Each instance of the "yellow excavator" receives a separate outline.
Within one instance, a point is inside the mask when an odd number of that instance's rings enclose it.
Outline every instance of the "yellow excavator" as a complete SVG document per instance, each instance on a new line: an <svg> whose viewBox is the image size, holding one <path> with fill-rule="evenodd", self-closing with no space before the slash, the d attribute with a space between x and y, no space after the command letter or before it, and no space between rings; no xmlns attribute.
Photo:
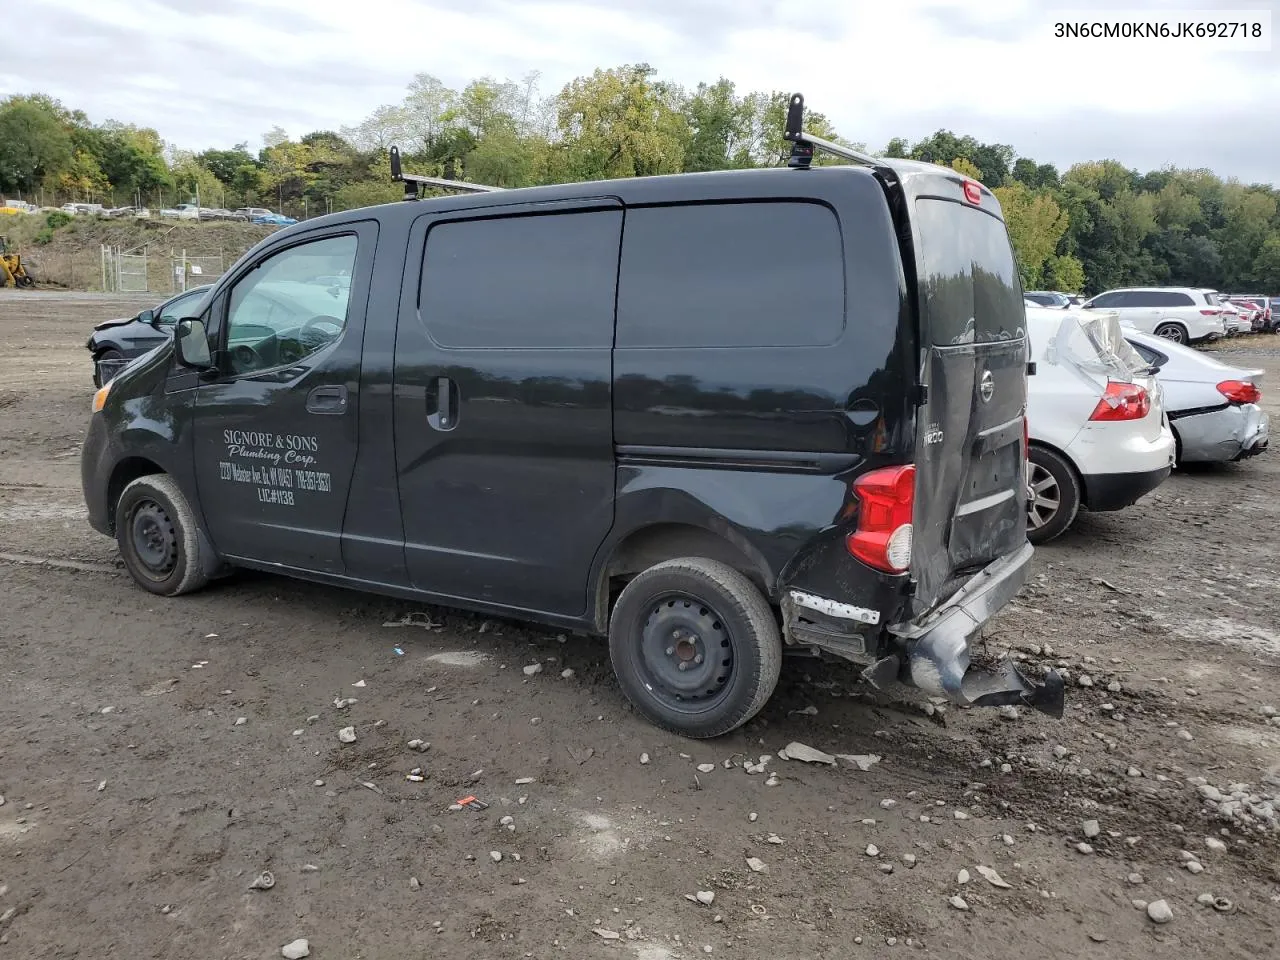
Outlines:
<svg viewBox="0 0 1280 960"><path fill-rule="evenodd" d="M7 238L0 237L0 288L13 286L21 288L35 286L35 279L24 266L20 254L7 252Z"/></svg>

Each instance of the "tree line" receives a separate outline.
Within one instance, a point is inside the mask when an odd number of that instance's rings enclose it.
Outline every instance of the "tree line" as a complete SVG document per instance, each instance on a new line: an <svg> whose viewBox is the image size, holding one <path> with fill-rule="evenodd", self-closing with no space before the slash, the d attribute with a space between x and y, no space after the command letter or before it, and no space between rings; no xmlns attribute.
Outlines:
<svg viewBox="0 0 1280 960"><path fill-rule="evenodd" d="M398 144L406 171L510 187L622 177L780 165L790 152L782 136L788 92L741 92L726 78L690 89L662 80L647 63L594 70L550 96L540 94L536 72L515 83L482 76L456 91L429 74L416 75L400 103L381 105L357 126L311 132L295 140L278 127L265 134L257 151L244 142L230 149L180 150L167 145L155 130L111 121L95 124L86 115L40 93L0 99L0 193L42 198L52 205L68 201L153 205L199 200L204 206L269 206L297 217L396 200L402 189L391 182L387 149ZM1093 293L1115 286L1161 284L1280 293L1280 190L1223 179L1207 170L1167 169L1142 173L1110 160L1077 163L1065 171L1017 154L1014 148L940 130L915 143L896 137L878 153L948 165L986 184L1001 201L1026 288ZM805 126L813 132L846 144L825 116L809 110Z"/></svg>

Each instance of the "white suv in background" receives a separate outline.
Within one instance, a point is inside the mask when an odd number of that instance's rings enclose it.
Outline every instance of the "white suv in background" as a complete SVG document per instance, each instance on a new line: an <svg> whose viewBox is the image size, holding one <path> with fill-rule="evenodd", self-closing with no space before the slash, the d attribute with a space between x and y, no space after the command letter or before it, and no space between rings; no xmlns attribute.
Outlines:
<svg viewBox="0 0 1280 960"><path fill-rule="evenodd" d="M1226 334L1222 314L1222 308L1215 292L1183 287L1144 287L1111 290L1082 303L1083 310L1101 309L1117 312L1122 323L1143 332L1152 334L1183 344L1222 337Z"/></svg>

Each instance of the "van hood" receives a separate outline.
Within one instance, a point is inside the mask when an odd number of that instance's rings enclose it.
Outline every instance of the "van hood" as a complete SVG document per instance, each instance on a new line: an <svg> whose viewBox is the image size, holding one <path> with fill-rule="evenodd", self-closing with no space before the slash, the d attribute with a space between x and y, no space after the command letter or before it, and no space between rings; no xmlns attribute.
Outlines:
<svg viewBox="0 0 1280 960"><path fill-rule="evenodd" d="M125 325L136 321L138 317L134 316L133 317L117 318L100 322L93 327L94 330L101 330Z"/></svg>

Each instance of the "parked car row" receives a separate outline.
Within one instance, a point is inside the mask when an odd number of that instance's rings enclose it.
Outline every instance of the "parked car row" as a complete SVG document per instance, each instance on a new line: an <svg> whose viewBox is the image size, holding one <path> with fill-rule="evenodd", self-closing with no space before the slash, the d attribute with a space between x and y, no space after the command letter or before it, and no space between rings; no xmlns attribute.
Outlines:
<svg viewBox="0 0 1280 960"><path fill-rule="evenodd" d="M218 208L198 207L193 204L180 204L172 208L162 208L155 215L162 219L188 219L240 221L264 225L286 226L299 222L294 218L276 213L267 208L244 207L233 210ZM149 208L130 205L114 208L110 208L98 203L67 203L59 207L43 207L22 201L11 200L0 203L0 214L9 215L46 213L56 210L71 216L94 216L108 218L135 217L141 219L150 219L154 216Z"/></svg>
<svg viewBox="0 0 1280 960"><path fill-rule="evenodd" d="M1144 332L1135 321L1151 326L1147 316L1125 317L1121 310L1065 310L1044 307L1029 298L1024 299L1034 372L1028 379L1028 537L1034 544L1046 543L1069 529L1081 509L1099 512L1126 508L1159 486L1177 463L1236 461L1262 453L1269 444L1269 418L1259 405L1264 370L1232 367L1166 336Z"/></svg>

